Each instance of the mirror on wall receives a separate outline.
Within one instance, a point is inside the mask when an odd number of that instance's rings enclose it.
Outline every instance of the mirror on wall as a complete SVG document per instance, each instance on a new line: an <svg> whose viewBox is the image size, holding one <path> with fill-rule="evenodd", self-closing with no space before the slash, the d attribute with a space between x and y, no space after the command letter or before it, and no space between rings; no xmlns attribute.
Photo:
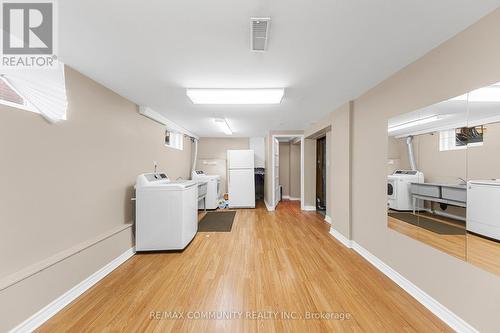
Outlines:
<svg viewBox="0 0 500 333"><path fill-rule="evenodd" d="M391 118L388 123L387 206L389 228L453 256L494 273L500 274L500 84L493 84L427 107Z"/></svg>

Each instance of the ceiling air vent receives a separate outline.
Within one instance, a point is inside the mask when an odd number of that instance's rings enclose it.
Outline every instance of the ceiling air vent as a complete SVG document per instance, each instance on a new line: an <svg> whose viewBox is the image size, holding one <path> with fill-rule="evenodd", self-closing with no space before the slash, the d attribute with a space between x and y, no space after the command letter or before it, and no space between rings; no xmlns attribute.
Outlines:
<svg viewBox="0 0 500 333"><path fill-rule="evenodd" d="M268 17L264 17L260 18L251 18L251 47L252 51L265 51L267 48L268 35L270 22L271 19Z"/></svg>

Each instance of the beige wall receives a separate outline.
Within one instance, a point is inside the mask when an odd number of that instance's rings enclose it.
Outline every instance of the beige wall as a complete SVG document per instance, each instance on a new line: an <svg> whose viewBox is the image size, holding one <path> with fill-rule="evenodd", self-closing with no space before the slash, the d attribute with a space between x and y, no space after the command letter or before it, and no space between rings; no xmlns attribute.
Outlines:
<svg viewBox="0 0 500 333"><path fill-rule="evenodd" d="M299 143L293 144L293 142L290 146L290 197L294 199L300 199L301 183L301 145L299 140Z"/></svg>
<svg viewBox="0 0 500 333"><path fill-rule="evenodd" d="M0 147L2 163L0 163L0 206L1 249L0 254L0 279L23 275L19 272L55 255L132 221L134 216L133 203L130 199L134 196L133 185L138 174L153 171L153 160L159 161L160 170L166 170L172 178L189 176L191 147L189 139L184 141L185 151L180 151L165 147L163 143L164 127L138 114L136 105L71 69L66 67L66 83L69 103L68 120L55 124L49 124L40 115L0 105ZM115 258L133 245L131 227L126 229L73 256L0 292L0 313L5 314L0 321L0 331L5 331L16 325Z"/></svg>
<svg viewBox="0 0 500 333"><path fill-rule="evenodd" d="M318 138L324 136L327 132L331 130L332 121L332 117L331 113L322 118L318 121L315 122L310 126L304 130L304 136L307 138Z"/></svg>
<svg viewBox="0 0 500 333"><path fill-rule="evenodd" d="M316 144L316 139L305 139L304 142L304 205L312 208L316 207Z"/></svg>
<svg viewBox="0 0 500 333"><path fill-rule="evenodd" d="M351 234L350 230L351 206L351 141L352 113L353 103L347 103L336 109L332 114L332 128L330 156L331 163L330 172L331 176L329 180L331 188L331 210L332 228L349 238ZM367 164L368 169L370 164Z"/></svg>
<svg viewBox="0 0 500 333"><path fill-rule="evenodd" d="M196 170L202 170L207 174L221 175L221 189L222 193L227 193L227 150L232 150L249 149L249 138L200 138L198 145L198 156L196 166Z"/></svg>
<svg viewBox="0 0 500 333"><path fill-rule="evenodd" d="M281 141L279 149L280 163L279 167L280 171L279 178L280 183L283 187L283 197L290 197L294 199L300 198L300 142L296 144Z"/></svg>
<svg viewBox="0 0 500 333"><path fill-rule="evenodd" d="M355 101L352 119L352 177L352 237L355 241L477 329L482 332L496 332L500 326L499 308L500 290L500 277L494 275L387 228L386 201L387 149L388 145L387 122L390 117L418 109L483 86L500 81L500 9L485 18L369 91Z"/></svg>
<svg viewBox="0 0 500 333"><path fill-rule="evenodd" d="M282 195L288 197L290 196L290 143L286 143L280 142L279 147L279 181L282 188Z"/></svg>
<svg viewBox="0 0 500 333"><path fill-rule="evenodd" d="M388 155L387 174L389 175L393 174L396 170L400 169L404 169L410 167L405 164L402 164L404 159L408 161L406 145L405 147L405 151L402 151L401 144L402 144L401 140L393 137L388 137Z"/></svg>

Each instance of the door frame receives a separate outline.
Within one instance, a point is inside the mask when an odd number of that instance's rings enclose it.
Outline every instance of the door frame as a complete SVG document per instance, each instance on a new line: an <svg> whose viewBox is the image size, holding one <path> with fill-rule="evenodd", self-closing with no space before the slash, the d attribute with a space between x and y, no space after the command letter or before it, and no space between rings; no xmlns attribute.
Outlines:
<svg viewBox="0 0 500 333"><path fill-rule="evenodd" d="M271 137L271 143L272 147L271 152L271 169L272 175L271 179L272 191L272 203L271 210L274 210L276 206L275 185L275 160L274 162L275 149L274 140L280 137L289 137L300 138L301 145L300 160L301 171L300 174L300 202L301 210L304 210L304 135L294 134L273 134Z"/></svg>

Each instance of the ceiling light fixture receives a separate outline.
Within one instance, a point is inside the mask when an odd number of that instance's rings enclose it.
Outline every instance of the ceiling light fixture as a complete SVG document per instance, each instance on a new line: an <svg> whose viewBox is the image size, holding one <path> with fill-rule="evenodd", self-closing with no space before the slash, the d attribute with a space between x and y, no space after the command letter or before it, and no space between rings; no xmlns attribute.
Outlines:
<svg viewBox="0 0 500 333"><path fill-rule="evenodd" d="M214 121L226 135L232 135L233 133L226 119L222 119L216 118Z"/></svg>
<svg viewBox="0 0 500 333"><path fill-rule="evenodd" d="M500 102L500 87L498 83L491 86L480 88L473 91L469 93L458 96L449 100L456 101L482 102Z"/></svg>
<svg viewBox="0 0 500 333"><path fill-rule="evenodd" d="M440 119L440 117L436 116L431 116L424 118L415 120L401 124L389 127L388 130L389 133L408 128L436 121Z"/></svg>
<svg viewBox="0 0 500 333"><path fill-rule="evenodd" d="M284 95L284 88L269 88L247 89L196 89L188 88L186 90L186 94L194 104L224 104L228 105L251 104L280 104Z"/></svg>

